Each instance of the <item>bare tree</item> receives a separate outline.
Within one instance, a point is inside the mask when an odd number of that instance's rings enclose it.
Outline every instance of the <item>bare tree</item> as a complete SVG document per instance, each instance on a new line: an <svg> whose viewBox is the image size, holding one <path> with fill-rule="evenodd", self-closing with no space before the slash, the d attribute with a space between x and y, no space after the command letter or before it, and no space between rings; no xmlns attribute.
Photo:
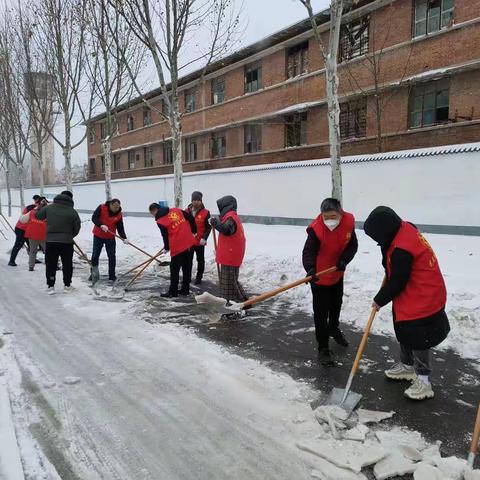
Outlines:
<svg viewBox="0 0 480 480"><path fill-rule="evenodd" d="M102 150L104 162L105 186L106 199L110 201L112 197L111 184L112 160L112 138L117 134L118 126L117 114L119 105L131 99L135 90L130 76L137 78L143 63L144 47L133 33L119 11L103 0L86 0L87 4L86 27L87 31L86 42L87 53L86 58L87 73L92 86L93 93L99 106L105 113L102 143Z"/></svg>
<svg viewBox="0 0 480 480"><path fill-rule="evenodd" d="M32 32L37 51L41 53L46 69L46 73L52 81L52 87L54 106L62 117L62 132L61 136L56 128L52 128L50 115L43 119L44 125L64 153L66 186L71 191L73 182L71 159L72 151L84 141L86 134L75 143L72 139L72 130L83 123L90 117L93 106L93 97L88 90L88 81L85 77L86 60L85 55L85 2L76 0L38 0L31 8L36 17L36 22Z"/></svg>
<svg viewBox="0 0 480 480"><path fill-rule="evenodd" d="M158 108L159 114L165 116L170 126L174 169L174 205L180 207L183 202L182 180L183 176L182 155L182 115L179 102L180 75L188 68L197 64L203 64L202 78L211 63L224 55L235 41L239 26L239 11L234 9L234 0L109 0L110 3L125 20L133 33L146 48L154 65L163 100L167 108L165 114ZM157 110L141 91L131 68L128 68L137 92L148 106ZM197 54L191 54L196 50L195 37L208 36L204 43L205 49L198 48ZM124 54L122 59L127 60Z"/></svg>
<svg viewBox="0 0 480 480"><path fill-rule="evenodd" d="M325 65L328 117L330 152L330 158L332 174L332 196L340 201L342 200L341 146L340 123L340 108L338 96L338 50L344 3L352 4L352 0L331 0L330 9L330 30L328 50L324 45L317 19L311 4L311 0L299 0L305 7L309 16L315 38L320 48ZM354 4L359 0L353 0Z"/></svg>

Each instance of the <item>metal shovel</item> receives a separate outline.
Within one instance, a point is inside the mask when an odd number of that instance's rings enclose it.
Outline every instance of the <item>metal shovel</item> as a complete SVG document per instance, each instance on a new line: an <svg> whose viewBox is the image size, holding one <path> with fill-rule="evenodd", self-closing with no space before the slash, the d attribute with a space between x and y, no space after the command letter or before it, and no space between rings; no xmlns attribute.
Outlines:
<svg viewBox="0 0 480 480"><path fill-rule="evenodd" d="M473 433L471 445L468 457L468 465L473 468L480 438L480 402L479 404Z"/></svg>

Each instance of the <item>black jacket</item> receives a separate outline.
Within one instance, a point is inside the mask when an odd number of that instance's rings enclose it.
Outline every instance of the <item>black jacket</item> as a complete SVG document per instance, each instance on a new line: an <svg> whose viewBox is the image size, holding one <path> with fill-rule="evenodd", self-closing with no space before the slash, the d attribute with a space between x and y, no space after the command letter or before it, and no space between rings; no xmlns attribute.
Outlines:
<svg viewBox="0 0 480 480"><path fill-rule="evenodd" d="M211 216L209 212L205 219L204 225L205 227L205 232L202 238L205 240L207 240L211 232L212 227L211 226L209 220ZM189 211L193 218L195 218L196 214L202 209L205 208L203 204L200 210L196 211L194 210L192 205L190 204L188 207L188 211Z"/></svg>
<svg viewBox="0 0 480 480"><path fill-rule="evenodd" d="M217 231L226 236L231 236L235 234L237 229L237 224L233 219L229 218L223 222L222 219L226 214L232 211L237 212L237 202L234 196L226 196L221 198L217 201L217 205L220 213L220 222L214 227Z"/></svg>
<svg viewBox="0 0 480 480"><path fill-rule="evenodd" d="M169 251L170 249L168 234L168 230L164 226L157 223L162 235L164 246L165 251ZM185 219L189 222L192 233L195 234L197 233L197 227L194 219L192 215L188 212L182 210ZM155 217L155 221L162 217L168 215L170 209L167 207L160 207Z"/></svg>
<svg viewBox="0 0 480 480"><path fill-rule="evenodd" d="M99 205L92 215L92 221L97 227L101 227L102 223L101 224L100 217L101 209L102 205ZM119 236L124 239L127 238L124 228L123 217L117 224L116 226ZM121 207L118 213L113 213L110 209L110 201L108 201L104 204L107 206L109 216L115 216L122 211Z"/></svg>
<svg viewBox="0 0 480 480"><path fill-rule="evenodd" d="M313 229L309 227L307 230L307 239L304 246L302 254L302 260L304 268L308 275L312 275L316 273L316 262L318 253L321 248L321 243ZM352 261L358 249L358 240L354 229L353 228L351 239L341 255L338 263L342 262L346 265Z"/></svg>
<svg viewBox="0 0 480 480"><path fill-rule="evenodd" d="M446 338L450 329L448 319L444 307L439 312L427 317L401 322L394 322L394 327L397 339L409 348L421 350L436 346ZM410 278L414 259L411 253L403 249L395 248L391 254L390 263L390 275L373 300L382 307L394 300L405 288ZM365 222L364 227L365 233L378 243L381 248L383 265L386 270L386 256L391 244L401 227L402 220L391 208L380 206L373 210Z"/></svg>
<svg viewBox="0 0 480 480"><path fill-rule="evenodd" d="M74 201L68 196L59 194L55 197L52 204L47 205L36 211L35 215L38 220L46 220L47 224L46 243L61 243L72 244L79 232L81 227L81 221L77 212L74 208Z"/></svg>

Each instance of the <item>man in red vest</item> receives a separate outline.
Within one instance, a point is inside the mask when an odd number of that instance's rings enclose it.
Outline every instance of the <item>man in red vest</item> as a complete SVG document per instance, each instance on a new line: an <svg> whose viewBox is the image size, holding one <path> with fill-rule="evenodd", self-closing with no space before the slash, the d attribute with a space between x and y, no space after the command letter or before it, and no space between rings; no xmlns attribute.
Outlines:
<svg viewBox="0 0 480 480"><path fill-rule="evenodd" d="M307 227L307 239L302 253L303 264L308 276L312 275L335 266L338 271L314 278L311 284L316 337L320 360L327 366L333 365L329 344L329 337L333 337L336 343L348 348L348 342L339 327L339 320L343 298L344 286L343 282L344 272L348 263L352 261L358 249L358 244L355 232L355 220L353 214L343 211L339 201L333 198L326 198L321 205L321 214Z"/></svg>
<svg viewBox="0 0 480 480"><path fill-rule="evenodd" d="M194 255L196 254L197 260L197 271L195 283L197 285L201 284L205 268L205 248L209 236L211 232L211 227L209 221L210 217L210 213L203 204L203 193L196 191L192 193L192 199L191 204L187 207L187 211L194 217L197 228L197 232L195 236L195 244L192 248L192 264Z"/></svg>
<svg viewBox="0 0 480 480"><path fill-rule="evenodd" d="M46 248L46 236L47 224L45 220L38 220L35 215L38 210L48 204L48 202L45 197L40 197L38 205L36 207L20 217L20 222L26 226L25 237L29 242L29 271L34 271L34 267L37 262L36 258L38 250L40 247L44 252Z"/></svg>
<svg viewBox="0 0 480 480"><path fill-rule="evenodd" d="M16 236L15 243L12 249L10 259L8 265L13 267L17 266L16 261L17 256L20 251L26 242L28 246L28 240L26 240L25 235L27 225L23 223L19 219L15 227L15 234ZM38 194L33 196L34 203L25 207L22 211L22 216L33 210L39 203L41 197Z"/></svg>
<svg viewBox="0 0 480 480"><path fill-rule="evenodd" d="M364 225L365 233L378 243L381 248L386 276L386 281L375 297L373 305L377 310L393 301L393 316L395 333L400 345L400 362L384 372L389 379L412 381L412 385L404 392L407 397L414 400L422 400L433 397L434 393L428 377L431 373L429 353L430 349L440 344L448 335L450 328L445 310L447 294L444 280L434 251L418 229L412 224L402 220L390 207L379 206L371 212Z"/></svg>
<svg viewBox="0 0 480 480"><path fill-rule="evenodd" d="M150 214L154 217L163 237L164 247L165 251L169 251L171 256L170 271L170 286L168 291L161 294L162 298L169 298L178 297L178 294L187 296L190 292L190 286L192 267L192 258L191 249L196 244L195 235L197 231L195 220L189 212L176 208L163 207L156 203L152 203L149 208ZM182 288L178 291L180 270L182 270Z"/></svg>
<svg viewBox="0 0 480 480"><path fill-rule="evenodd" d="M242 223L237 213L237 200L232 196L226 196L218 199L217 204L220 214L219 220L212 217L210 223L219 233L218 247L216 253L216 262L220 267L220 286L221 296L228 301L242 302L248 299L244 290L238 280L239 276L239 270L244 258L246 247L246 239Z"/></svg>
<svg viewBox="0 0 480 480"><path fill-rule="evenodd" d="M123 239L124 243L128 244L128 240L125 233L123 221L123 217L120 200L115 198L103 204L99 205L92 215L92 220L94 227L92 231L93 235L93 245L91 261L92 269L92 281L98 280L99 276L98 270L99 258L104 245L108 257L109 269L109 281L114 282L116 279L116 239L114 234L118 231L118 235Z"/></svg>

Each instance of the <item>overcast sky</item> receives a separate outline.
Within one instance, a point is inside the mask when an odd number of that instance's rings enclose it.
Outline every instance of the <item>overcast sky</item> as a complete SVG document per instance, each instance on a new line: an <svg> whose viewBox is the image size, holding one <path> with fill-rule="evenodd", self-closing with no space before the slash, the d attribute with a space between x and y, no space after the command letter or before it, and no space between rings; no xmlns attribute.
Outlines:
<svg viewBox="0 0 480 480"><path fill-rule="evenodd" d="M243 14L243 20L246 25L246 30L241 43L238 48L246 46L270 35L306 17L306 10L299 0L243 0L244 7ZM72 158L74 164L85 164L87 160L87 146L85 141L83 145L74 150ZM315 11L319 11L329 6L329 0L311 0ZM56 152L56 163L60 169L63 165L63 159L61 151L57 147ZM84 130L78 129L76 135L82 135ZM241 0L235 0L239 5Z"/></svg>

